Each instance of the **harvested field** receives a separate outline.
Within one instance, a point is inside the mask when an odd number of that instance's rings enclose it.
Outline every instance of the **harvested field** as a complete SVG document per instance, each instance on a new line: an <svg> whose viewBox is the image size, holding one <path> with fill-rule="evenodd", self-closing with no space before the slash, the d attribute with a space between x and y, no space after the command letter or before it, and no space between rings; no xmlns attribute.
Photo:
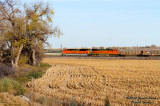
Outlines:
<svg viewBox="0 0 160 106"><path fill-rule="evenodd" d="M78 103L82 103L81 102L85 105L92 105L103 106L105 101L104 101L107 95L112 106L125 105L140 105L144 106L149 105L156 106L160 105L160 60L123 60L117 59L113 60L103 59L85 59L63 58L46 58L42 61L53 65L53 67L49 69L43 77L34 81L34 91L37 93L46 95L53 98L61 100L65 102L70 101L74 97Z"/></svg>

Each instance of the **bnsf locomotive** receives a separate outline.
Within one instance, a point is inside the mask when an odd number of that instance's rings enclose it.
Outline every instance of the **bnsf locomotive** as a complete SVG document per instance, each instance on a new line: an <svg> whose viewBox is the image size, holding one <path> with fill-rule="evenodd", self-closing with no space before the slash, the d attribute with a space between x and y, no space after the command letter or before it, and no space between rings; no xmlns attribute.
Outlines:
<svg viewBox="0 0 160 106"><path fill-rule="evenodd" d="M120 52L116 50L118 49L64 49L62 53L63 56L79 56L77 55L84 56L124 56L126 55L122 55L119 53Z"/></svg>
<svg viewBox="0 0 160 106"><path fill-rule="evenodd" d="M138 49L133 50L135 49L128 50L130 49L123 50L111 49L64 49L62 53L63 56L112 56L116 57L121 56L119 57L132 56L144 57L153 56L160 56L160 50L145 50L147 51L139 49L137 50Z"/></svg>

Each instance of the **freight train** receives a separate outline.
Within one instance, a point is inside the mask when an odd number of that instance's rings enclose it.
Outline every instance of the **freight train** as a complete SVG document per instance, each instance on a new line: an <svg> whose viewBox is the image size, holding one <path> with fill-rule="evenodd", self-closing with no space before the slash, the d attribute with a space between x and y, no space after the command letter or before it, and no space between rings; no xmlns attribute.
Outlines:
<svg viewBox="0 0 160 106"><path fill-rule="evenodd" d="M133 56L143 57L154 56L160 56L160 50L147 50L147 51L139 49L138 50L136 49L130 49L132 50L127 49L123 50L111 49L65 49L62 51L62 55L65 56L111 56L118 57Z"/></svg>

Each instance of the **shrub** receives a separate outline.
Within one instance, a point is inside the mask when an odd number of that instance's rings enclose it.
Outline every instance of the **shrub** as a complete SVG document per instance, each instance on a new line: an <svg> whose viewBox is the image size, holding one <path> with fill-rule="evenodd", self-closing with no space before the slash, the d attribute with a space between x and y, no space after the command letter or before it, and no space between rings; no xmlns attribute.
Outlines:
<svg viewBox="0 0 160 106"><path fill-rule="evenodd" d="M25 91L24 87L18 82L17 81L4 77L6 78L0 79L0 92L6 92L16 95L23 95Z"/></svg>

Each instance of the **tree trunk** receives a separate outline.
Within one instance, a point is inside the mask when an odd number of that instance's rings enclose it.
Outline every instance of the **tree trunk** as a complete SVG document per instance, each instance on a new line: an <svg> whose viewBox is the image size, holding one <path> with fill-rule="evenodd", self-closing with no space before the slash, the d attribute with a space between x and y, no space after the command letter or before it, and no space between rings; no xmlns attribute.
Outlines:
<svg viewBox="0 0 160 106"><path fill-rule="evenodd" d="M14 61L12 59L12 68L13 68L17 69L18 67L18 63L21 53L21 52L23 48L23 44L21 44L19 49L18 52L18 53Z"/></svg>
<svg viewBox="0 0 160 106"><path fill-rule="evenodd" d="M37 60L35 54L36 52L33 48L32 50L32 56L33 62L33 66L36 66L36 62Z"/></svg>
<svg viewBox="0 0 160 106"><path fill-rule="evenodd" d="M2 61L3 57L3 47L1 47L0 50L0 61Z"/></svg>

